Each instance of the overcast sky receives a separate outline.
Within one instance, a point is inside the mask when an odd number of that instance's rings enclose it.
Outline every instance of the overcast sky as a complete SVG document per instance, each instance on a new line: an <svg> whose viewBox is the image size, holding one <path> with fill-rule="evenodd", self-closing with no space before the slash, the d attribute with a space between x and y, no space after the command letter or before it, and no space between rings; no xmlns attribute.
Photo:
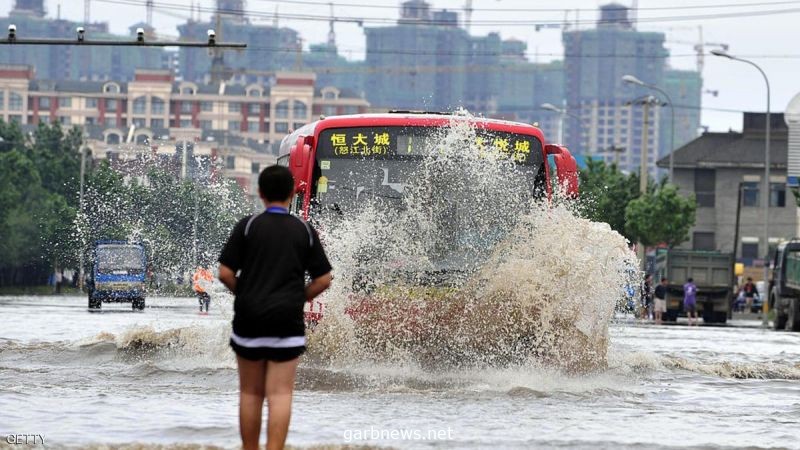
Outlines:
<svg viewBox="0 0 800 450"><path fill-rule="evenodd" d="M696 59L693 46L699 39L698 28L701 24L704 42L729 44L730 53L751 59L763 68L770 80L772 91L772 111L783 111L792 97L800 92L800 26L800 1L769 0L639 0L639 30L665 31L672 56L669 63L676 68L696 68ZM608 1L586 0L561 0L554 2L535 0L473 0L472 31L476 36L498 31L502 37L526 40L532 60L537 53L539 62L560 58L563 52L560 28L544 28L537 32L528 22L553 23L563 21L566 9L570 10L569 19L574 21L577 17L584 28L597 17L597 8ZM741 128L741 114L722 110L765 111L766 95L764 82L756 68L710 55L705 58L704 89L719 91L718 98L706 93L703 98L702 124L719 131ZM144 0L92 0L91 20L109 22L112 31L126 34L128 25L146 19ZM367 6L346 6L365 2L359 0L334 0L335 16L367 19L365 26L382 26L381 21L394 20L399 14L399 0L370 0ZM274 13L277 6L279 15L328 16L330 8L324 0L247 0L245 9L264 15ZM351 59L363 58L365 43L364 33L356 23L336 23L337 42L342 52ZM299 30L305 44L325 42L328 30L327 21L280 18L280 25ZM167 9L163 12L157 7L154 13L154 21L159 34L177 36L176 25L185 21L189 14L187 10ZM84 0L45 0L49 15L55 18L60 3L61 18L82 21L84 12ZM463 11L465 0L429 0L433 7ZM154 0L155 5L188 7L192 0ZM6 16L14 0L0 0L0 15ZM193 0L204 9L214 8L215 0ZM558 7L562 11L531 11ZM210 13L202 11L202 18L207 19ZM119 4L140 2L141 6ZM632 0L620 0L628 7ZM259 24L272 20L258 19Z"/></svg>

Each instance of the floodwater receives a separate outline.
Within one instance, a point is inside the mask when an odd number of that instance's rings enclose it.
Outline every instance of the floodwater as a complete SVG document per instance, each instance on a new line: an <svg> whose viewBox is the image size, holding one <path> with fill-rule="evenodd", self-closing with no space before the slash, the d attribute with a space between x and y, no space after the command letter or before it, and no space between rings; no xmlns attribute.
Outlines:
<svg viewBox="0 0 800 450"><path fill-rule="evenodd" d="M307 359L301 366L288 444L301 447L321 444L382 446L402 448L545 448L762 447L800 448L800 333L775 332L758 328L758 322L739 322L727 327L647 326L618 320L609 327L608 367L577 376L531 365L491 369L423 369L410 363L314 363ZM0 434L38 434L49 448L138 443L161 445L196 444L238 448L237 381L233 356L227 346L230 302L217 301L208 316L198 315L194 298L150 298L144 312L132 312L127 304L105 304L101 313L87 311L85 297L2 297L0 303Z"/></svg>

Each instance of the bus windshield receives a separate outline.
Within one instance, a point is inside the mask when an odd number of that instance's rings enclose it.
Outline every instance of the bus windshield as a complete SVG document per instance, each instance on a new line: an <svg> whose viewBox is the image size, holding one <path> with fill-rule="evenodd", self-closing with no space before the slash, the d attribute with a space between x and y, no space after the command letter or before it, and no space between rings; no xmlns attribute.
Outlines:
<svg viewBox="0 0 800 450"><path fill-rule="evenodd" d="M418 167L421 159L435 151L441 140L442 127L400 126L390 127L385 126L327 129L322 131L318 140L312 196L316 205L321 206L323 210L330 208L340 211L347 211L373 200L378 200L382 203L400 203L411 176ZM542 144L535 136L494 131L478 128L475 137L475 147L490 152L499 152L518 163L518 168L525 173L532 195L536 188L543 189L543 169Z"/></svg>
<svg viewBox="0 0 800 450"><path fill-rule="evenodd" d="M116 244L98 245L97 252L97 272L103 274L108 274L118 272L124 272L129 275L141 274L144 270L143 251L141 247L133 245Z"/></svg>

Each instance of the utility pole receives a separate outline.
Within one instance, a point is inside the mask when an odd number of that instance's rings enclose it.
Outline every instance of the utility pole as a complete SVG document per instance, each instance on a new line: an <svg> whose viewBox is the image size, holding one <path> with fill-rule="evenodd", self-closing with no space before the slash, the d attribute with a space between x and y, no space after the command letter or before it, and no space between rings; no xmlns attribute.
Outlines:
<svg viewBox="0 0 800 450"><path fill-rule="evenodd" d="M647 96L642 100L643 111L642 141L640 155L640 192L642 196L646 195L648 183L648 133L649 119L650 103L654 100L652 96ZM646 270L646 255L644 246L641 242L637 242L637 256L640 260L641 270Z"/></svg>
<svg viewBox="0 0 800 450"><path fill-rule="evenodd" d="M86 148L85 145L81 145L80 179L79 208L79 216L82 220L82 216L84 209L84 191L85 169ZM83 247L83 241L82 237L80 241L79 264L79 277L78 279L79 289L83 290L84 276L84 258L85 250Z"/></svg>
<svg viewBox="0 0 800 450"><path fill-rule="evenodd" d="M648 177L648 139L649 113L651 98L653 97L647 96L643 102L643 115L642 138L640 157L640 193L643 195L647 193Z"/></svg>

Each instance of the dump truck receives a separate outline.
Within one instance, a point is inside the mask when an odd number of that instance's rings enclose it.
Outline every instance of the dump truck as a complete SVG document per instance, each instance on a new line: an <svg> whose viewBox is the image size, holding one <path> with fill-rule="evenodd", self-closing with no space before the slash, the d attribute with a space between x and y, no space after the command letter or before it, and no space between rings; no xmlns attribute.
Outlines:
<svg viewBox="0 0 800 450"><path fill-rule="evenodd" d="M772 261L772 274L769 287L769 308L774 311L773 329L780 330L800 331L800 239L794 239L778 246Z"/></svg>
<svg viewBox="0 0 800 450"><path fill-rule="evenodd" d="M693 279L697 287L697 314L703 318L704 323L725 323L730 316L732 307L734 257L731 253L689 250L672 249L664 251L659 251L656 256L656 280L666 277L668 281L667 290L667 311L664 320L671 321L676 321L679 316L685 316L683 309L683 286L689 278Z"/></svg>
<svg viewBox="0 0 800 450"><path fill-rule="evenodd" d="M103 240L96 242L92 252L92 267L87 277L88 307L91 311L100 309L103 302L131 302L133 310L143 310L145 306L145 286L147 270L147 260L144 245L140 243L131 243L124 241Z"/></svg>

